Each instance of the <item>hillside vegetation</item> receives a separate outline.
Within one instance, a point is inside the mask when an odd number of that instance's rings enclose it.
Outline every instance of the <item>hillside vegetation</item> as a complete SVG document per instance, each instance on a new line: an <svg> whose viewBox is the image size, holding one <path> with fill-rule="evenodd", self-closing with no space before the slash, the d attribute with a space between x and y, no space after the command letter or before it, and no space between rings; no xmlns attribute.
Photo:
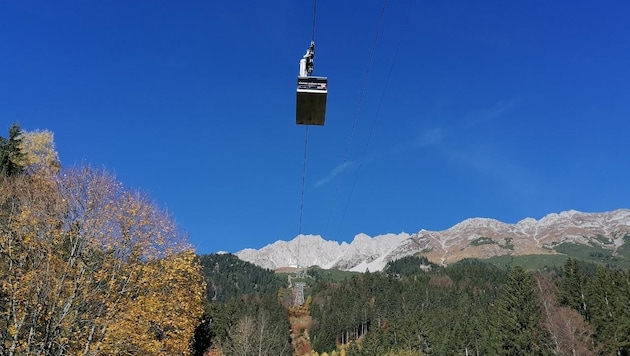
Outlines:
<svg viewBox="0 0 630 356"><path fill-rule="evenodd" d="M86 166L62 169L50 132L24 132L15 124L6 138L0 138L0 356L27 355L275 355L348 356L403 355L630 355L630 274L623 263L629 254L622 245L613 256L598 246L558 245L567 255L502 257L484 261L468 259L444 267L432 263L425 257L408 256L388 263L382 272L351 273L335 270L309 269L299 279L306 283L304 305L293 306L295 277L252 265L230 254L197 256L168 214L143 194L126 188L109 173ZM483 247L488 240L477 241Z"/></svg>
<svg viewBox="0 0 630 356"><path fill-rule="evenodd" d="M194 252L166 212L158 207L146 196L138 192L128 190L109 173L86 166L61 170L50 131L24 132L16 124L10 129L9 138L0 138L0 355L185 355L190 353L190 343L203 311L203 280Z"/></svg>
<svg viewBox="0 0 630 356"><path fill-rule="evenodd" d="M198 356L210 347L223 350L224 355L257 354L236 352L232 336L246 321L261 319L260 315L274 315L274 325L282 325L281 329L271 329L258 321L255 336L249 339L249 349L256 350L260 347L271 349L270 340L274 342L275 355L438 355L462 354L477 355L626 355L630 349L630 273L568 258L561 268L548 268L544 271L527 270L519 266L500 267L479 260L465 260L447 267L440 267L418 257L407 257L388 264L384 272L348 275L344 280L314 282L308 290L307 314L302 314L300 335L309 339L307 343L289 345L292 336L288 325L294 325L300 312L290 305L289 291L281 286L275 299L271 293L234 294L227 303L210 302L206 311L204 329L198 333L208 336L196 346ZM210 281L214 278L212 274L206 276Z"/></svg>

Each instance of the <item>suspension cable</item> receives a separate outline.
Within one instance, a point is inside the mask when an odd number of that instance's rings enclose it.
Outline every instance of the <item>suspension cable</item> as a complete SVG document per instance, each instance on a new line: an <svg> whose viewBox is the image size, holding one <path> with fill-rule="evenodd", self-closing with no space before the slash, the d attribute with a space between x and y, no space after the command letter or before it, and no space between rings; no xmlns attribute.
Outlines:
<svg viewBox="0 0 630 356"><path fill-rule="evenodd" d="M347 163L350 149L357 124L365 92L370 71L372 66L374 55L380 34L385 12L388 0L384 0L379 19L375 36L369 57L368 62L364 76L358 101L355 110L354 118L349 137L347 143L341 166L342 168L339 174L339 178L336 185L332 200L331 207L324 230L324 235L326 237L335 206L342 181L344 169Z"/></svg>
<svg viewBox="0 0 630 356"><path fill-rule="evenodd" d="M317 0L314 0L313 3L313 12L312 31L312 40L314 43L315 39L315 34L316 20L317 4Z"/></svg>
<svg viewBox="0 0 630 356"><path fill-rule="evenodd" d="M392 73L406 32L411 14L416 0L411 0L410 8L407 14L401 35L396 48L394 54L379 101L373 122L371 128L355 173L354 178L344 210L342 214L340 222L335 235L335 239L337 238L346 215L350 201L358 179L359 174L363 164L371 138L375 130L376 126L382 106L385 94L388 88Z"/></svg>
<svg viewBox="0 0 630 356"><path fill-rule="evenodd" d="M296 265L298 276L300 273L300 250L302 231L303 215L304 207L305 187L306 175L307 159L308 137L308 129L309 125L305 125L305 136L304 145L303 166L302 173L301 192L300 207L299 220L298 237L297 256ZM317 0L313 0L313 9L312 32L312 42L314 42L315 38L316 19L317 7Z"/></svg>
<svg viewBox="0 0 630 356"><path fill-rule="evenodd" d="M296 265L299 272L300 250L300 245L302 232L303 212L304 208L305 186L306 176L307 158L308 136L308 129L309 125L305 125L305 136L304 145L303 164L301 186L301 196L299 218L298 241L297 256Z"/></svg>

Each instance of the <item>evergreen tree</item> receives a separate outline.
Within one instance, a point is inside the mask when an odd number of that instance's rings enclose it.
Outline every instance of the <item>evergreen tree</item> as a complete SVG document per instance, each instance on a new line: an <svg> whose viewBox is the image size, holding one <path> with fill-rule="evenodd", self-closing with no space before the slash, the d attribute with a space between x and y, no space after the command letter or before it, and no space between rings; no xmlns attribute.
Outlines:
<svg viewBox="0 0 630 356"><path fill-rule="evenodd" d="M587 290L586 290L588 279L581 262L577 260L569 258L565 263L564 270L564 278L561 280L559 288L559 295L560 303L576 310L582 314L587 320L590 319L590 308L587 299Z"/></svg>
<svg viewBox="0 0 630 356"><path fill-rule="evenodd" d="M533 276L518 266L512 269L503 293L498 300L494 314L495 349L498 355L549 355L547 336L541 325L542 317L539 298L536 292Z"/></svg>
<svg viewBox="0 0 630 356"><path fill-rule="evenodd" d="M9 130L9 138L0 137L0 175L5 176L10 176L20 174L23 172L23 167L21 163L23 159L23 154L20 147L22 130L18 124L14 123Z"/></svg>
<svg viewBox="0 0 630 356"><path fill-rule="evenodd" d="M595 354L593 347L594 343L592 337L593 332L591 328L577 311L569 307L560 305L558 298L558 288L554 282L556 272L544 273L539 271L534 274L535 281L537 286L537 291L541 301L543 313L543 325L549 333L551 343L550 347L556 355L583 355L587 356Z"/></svg>
<svg viewBox="0 0 630 356"><path fill-rule="evenodd" d="M407 256L397 260L389 262L384 269L384 270L388 275L398 277L406 276L410 276L422 273L433 268L437 268L437 265L432 263L424 256L420 257L414 256Z"/></svg>
<svg viewBox="0 0 630 356"><path fill-rule="evenodd" d="M259 295L263 295L267 296L276 295L281 287L285 286L286 282L278 277L272 270L262 268L248 262L240 260L238 257L232 254L207 254L198 257L199 263L202 267L202 273L205 279L207 286L207 300L213 301L225 302L230 299L235 298L240 298L246 295L251 297Z"/></svg>
<svg viewBox="0 0 630 356"><path fill-rule="evenodd" d="M630 355L630 279L627 272L617 271L611 271L602 266L599 266L594 277L591 280L588 287L590 301L592 306L591 315L591 321L595 327L597 334L597 338L607 351L616 355Z"/></svg>

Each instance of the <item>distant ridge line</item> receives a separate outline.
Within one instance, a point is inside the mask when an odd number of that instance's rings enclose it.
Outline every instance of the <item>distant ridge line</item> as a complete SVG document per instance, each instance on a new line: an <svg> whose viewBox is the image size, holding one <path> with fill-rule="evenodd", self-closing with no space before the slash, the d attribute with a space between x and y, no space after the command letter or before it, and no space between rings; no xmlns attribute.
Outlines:
<svg viewBox="0 0 630 356"><path fill-rule="evenodd" d="M526 218L512 224L489 218L472 218L466 219L445 230L439 231L430 231L422 229L416 233L390 233L372 237L362 233L356 235L350 244L326 240L318 235L300 235L289 242L280 240L259 249L245 249L236 253L239 258L265 268L274 269L285 267L294 267L295 262L289 259L295 255L298 239L300 237L300 267L317 266L327 269L334 268L358 272L382 270L388 262L410 255L424 255L432 262L445 265L466 258L478 258L482 259L500 256L543 255L566 254L566 244L575 244L594 249L598 252L618 261L630 263L630 243L627 248L623 247L630 239L630 209L618 209L613 211L589 213L572 210L548 214L540 219Z"/></svg>

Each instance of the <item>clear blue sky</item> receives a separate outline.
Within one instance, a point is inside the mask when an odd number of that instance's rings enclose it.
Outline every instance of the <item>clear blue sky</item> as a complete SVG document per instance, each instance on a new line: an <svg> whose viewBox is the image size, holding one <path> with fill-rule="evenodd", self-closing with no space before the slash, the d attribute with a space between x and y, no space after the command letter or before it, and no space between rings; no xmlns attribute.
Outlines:
<svg viewBox="0 0 630 356"><path fill-rule="evenodd" d="M388 1L361 106L357 107L384 2L318 0L317 13L315 74L330 77L326 127L310 127L302 232L348 242L358 233L376 234L445 229L468 217L490 217L511 223L569 209L593 212L630 207L630 142L630 4L626 1L416 1L410 14L411 0ZM311 40L312 2L291 0L257 1L52 1L4 0L0 2L0 126L5 137L11 122L18 122L25 130L46 129L53 131L62 163L66 167L84 162L110 170L127 186L145 191L170 211L200 253L261 247L280 239L291 240L298 232L305 127L294 125L297 64ZM407 13L410 21L402 38Z"/></svg>

